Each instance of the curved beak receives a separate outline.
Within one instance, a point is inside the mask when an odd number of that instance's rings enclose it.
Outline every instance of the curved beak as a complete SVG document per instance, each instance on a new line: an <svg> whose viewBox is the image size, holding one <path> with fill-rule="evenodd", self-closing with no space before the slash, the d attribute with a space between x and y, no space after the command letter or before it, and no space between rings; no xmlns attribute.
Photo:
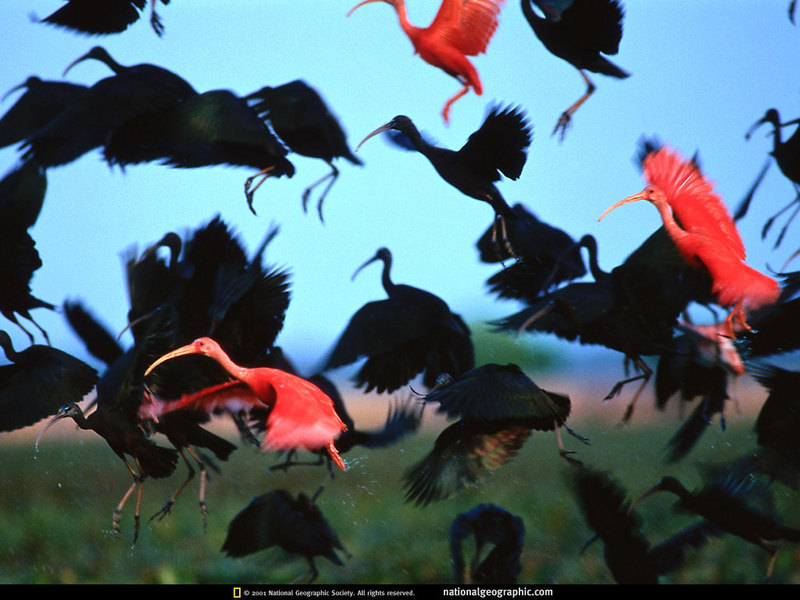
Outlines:
<svg viewBox="0 0 800 600"><path fill-rule="evenodd" d="M28 83L28 79L26 81L12 88L5 93L0 100L1 101L5 101L6 98L18 90L27 87Z"/></svg>
<svg viewBox="0 0 800 600"><path fill-rule="evenodd" d="M89 52L76 59L66 67L62 75L62 78L66 76L69 70L79 63L89 58L91 53Z"/></svg>
<svg viewBox="0 0 800 600"><path fill-rule="evenodd" d="M62 419L68 416L65 410L61 409L41 430L37 436L35 440L35 451L38 452L38 445L41 438L44 434L53 424Z"/></svg>
<svg viewBox="0 0 800 600"><path fill-rule="evenodd" d="M380 259L377 253L365 262L359 267L356 270L351 277L352 282L356 277L360 271L370 264Z"/></svg>
<svg viewBox="0 0 800 600"><path fill-rule="evenodd" d="M746 140L749 140L754 131L760 127L760 126L768 121L767 117L763 117L753 124L750 129L746 132L745 137Z"/></svg>
<svg viewBox="0 0 800 600"><path fill-rule="evenodd" d="M194 354L199 354L201 353L196 344L194 342L176 349L162 356L152 363L147 369L143 375L146 376L159 365L166 361L179 356Z"/></svg>
<svg viewBox="0 0 800 600"><path fill-rule="evenodd" d="M644 191L638 193L623 199L619 201L606 210L601 215L598 219L598 222L602 220L607 214L621 205L633 202L647 199Z"/></svg>
<svg viewBox="0 0 800 600"><path fill-rule="evenodd" d="M359 3L355 6L347 13L347 17L348 17L358 8L364 5L375 2L384 1L386 0L363 0L363 1Z"/></svg>
<svg viewBox="0 0 800 600"><path fill-rule="evenodd" d="M383 125L372 132L365 137L356 147L355 151L357 152L361 146L369 139L379 134L392 129L393 125L393 121L390 122ZM369 1L377 1L375 0L366 0Z"/></svg>
<svg viewBox="0 0 800 600"><path fill-rule="evenodd" d="M658 483L648 490L646 491L635 500L631 503L626 512L626 514L631 514L633 511L636 505L638 505L641 501L657 492L662 491L664 488L663 482L659 481Z"/></svg>

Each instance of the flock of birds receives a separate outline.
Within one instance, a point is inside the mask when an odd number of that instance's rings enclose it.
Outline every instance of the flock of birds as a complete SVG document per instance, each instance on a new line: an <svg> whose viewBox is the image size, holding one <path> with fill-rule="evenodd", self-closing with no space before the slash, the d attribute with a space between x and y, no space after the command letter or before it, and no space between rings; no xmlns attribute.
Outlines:
<svg viewBox="0 0 800 600"><path fill-rule="evenodd" d="M768 359L800 347L798 271L768 276L749 267L735 222L746 213L752 193L731 217L696 157L688 159L658 140L643 140L640 158L646 188L611 207L643 199L655 205L664 224L611 273L599 269L596 242L590 234L576 240L519 205L509 206L495 184L520 177L534 130L521 107L495 105L458 151L438 147L424 137L408 117L400 114L361 141L385 132L398 147L422 154L446 183L492 207L495 220L476 243L482 261L501 267L486 283L493 295L523 301L525 309L492 323L497 332L544 333L617 351L638 371L609 390L610 397L639 381L623 420L631 420L636 400L654 376L657 406L662 410L674 396L697 405L670 442L670 463L685 457L729 401L728 384L748 373L769 392L756 421L757 449L709 473L706 486L693 493L668 476L632 503L612 475L595 470L564 445L563 431L582 444L589 441L567 425L572 403L567 395L541 388L515 364L476 364L470 328L438 295L391 280L391 250L381 247L353 276L372 263L382 262L381 282L387 298L366 303L352 317L315 376L301 376L276 344L290 300L290 273L264 264L264 252L279 230L275 227L250 257L231 226L218 217L182 236L170 231L140 254L127 257L128 324L134 343L125 348L80 301L64 302L63 314L90 354L106 366L102 373L53 346L30 312L57 308L31 294L30 279L41 263L30 232L44 204L48 168L66 164L97 148L110 166L150 162L187 169L227 163L254 170L244 183L246 203L254 213L254 191L269 178L294 175L290 153L318 158L330 165L330 174L307 188L302 198L304 211L315 186L327 183L316 203L320 220L325 197L338 176L337 159L360 165L333 113L316 90L301 79L239 97L226 89L198 92L178 75L152 64L121 66L99 45L67 67L92 59L104 62L113 73L90 86L30 77L17 88L26 90L0 119L0 146L20 145L20 163L0 181L0 313L30 337L29 347L15 350L7 332L0 330L0 343L10 364L0 366L0 431L12 431L50 419L38 436L64 417L103 437L131 474L132 482L113 511L112 526L118 533L124 506L135 496L133 542L138 539L142 492L146 480L171 477L182 459L189 473L155 517L163 518L199 470L201 515L205 523L206 471L229 459L236 446L207 428L214 419L230 419L244 443L286 455L273 469L292 469L302 451L315 454L326 478L311 495L278 489L254 498L231 522L222 550L232 557L245 556L275 545L304 557L316 579L315 556L340 564L343 546L316 504L327 478L347 469L346 453L355 446L384 447L416 433L428 404L449 420L427 455L403 475L406 500L421 506L445 500L474 485L512 459L535 430L553 432L593 539L602 541L608 568L616 581L654 583L683 564L685 550L720 535L735 535L770 552L770 577L779 543L800 543L800 530L787 526L763 501L777 484L796 491L800 485L798 382L800 374L771 365ZM552 132L563 139L576 113L595 88L586 71L623 79L629 74L603 56L616 54L622 34L623 9L617 0L521 0L522 13L545 48L580 71L587 92L563 111ZM481 78L467 57L487 51L504 0L445 0L429 28L411 26L402 0L380 0L394 7L402 29L422 59L455 78L463 87L445 103L441 116L447 123L454 102L470 91L482 94ZM520 576L524 531L522 519L493 504L482 504L454 519L450 533L455 581L512 583ZM71 0L43 21L90 34L120 33L140 16L147 2ZM406 401L393 404L380 431L358 430L328 372L358 363L354 388L384 394L421 382ZM644 498L661 489L678 495L680 508L700 516L697 525L654 547L648 542L635 509ZM783 141L780 130L799 121L782 122L773 108L756 124L774 127L774 160L795 186L800 211L800 133ZM708 307L715 325L693 325L687 310L696 305ZM473 535L481 557L466 565L461 542ZM165 29L152 0L150 23L159 36ZM34 325L48 343L39 345L19 317ZM90 411L79 404L93 393Z"/></svg>

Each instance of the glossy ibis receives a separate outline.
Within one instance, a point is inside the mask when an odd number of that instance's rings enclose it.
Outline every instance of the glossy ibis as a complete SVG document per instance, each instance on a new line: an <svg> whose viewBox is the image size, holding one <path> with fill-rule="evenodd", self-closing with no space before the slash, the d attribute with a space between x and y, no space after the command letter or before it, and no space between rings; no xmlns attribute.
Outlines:
<svg viewBox="0 0 800 600"><path fill-rule="evenodd" d="M623 9L617 0L571 0L557 16L549 15L543 0L521 0L522 12L536 36L550 53L568 62L578 70L586 85L586 92L560 115L552 134L560 131L562 141L575 112L595 92L595 85L585 73L589 71L621 79L630 75L603 56L617 54L622 36ZM533 4L544 10L546 17L539 16L533 8Z"/></svg>
<svg viewBox="0 0 800 600"><path fill-rule="evenodd" d="M734 463L730 468L711 469L703 487L696 491L690 491L674 476L665 476L630 505L630 511L643 500L651 495L660 491L670 492L679 498L675 510L700 516L724 532L734 535L763 549L771 555L766 577L771 577L780 542L800 543L800 530L784 525L772 509L767 487L755 477L751 471Z"/></svg>
<svg viewBox="0 0 800 600"><path fill-rule="evenodd" d="M516 582L521 570L521 557L524 539L524 524L521 518L510 513L501 507L491 504L480 504L469 510L460 514L453 520L450 530L450 544L455 584L512 584ZM474 538L475 550L474 558L469 567L465 566L462 547L466 539L471 536Z"/></svg>
<svg viewBox="0 0 800 600"><path fill-rule="evenodd" d="M665 228L683 258L694 267L707 270L713 282L712 289L719 305L732 308L725 322L725 335L734 339L736 326L747 330L746 312L775 302L781 293L777 281L745 264L745 249L736 226L724 204L694 162L685 160L676 152L665 146L645 157L643 165L648 184L642 191L616 203L601 215L600 220L614 208L633 201L644 200L651 202L658 210Z"/></svg>
<svg viewBox="0 0 800 600"><path fill-rule="evenodd" d="M77 32L89 35L104 35L121 33L140 18L140 12L144 10L148 0L67 0L66 4L40 21ZM153 29L158 36L163 35L164 27L159 16L156 11L156 4L159 0L150 0L151 6L150 22ZM160 0L165 5L171 0Z"/></svg>
<svg viewBox="0 0 800 600"><path fill-rule="evenodd" d="M102 147L111 133L128 120L143 113L163 110L197 93L189 83L174 73L163 68L149 64L123 66L116 62L103 47L96 46L68 66L66 72L83 60L96 59L106 64L115 74L102 79L91 86L81 98L71 103L54 119L28 137L23 145L25 158L33 158L46 167L58 166L72 162L93 149Z"/></svg>
<svg viewBox="0 0 800 600"><path fill-rule="evenodd" d="M82 401L94 388L97 378L96 370L77 358L61 350L48 346L34 344L20 351L15 350L11 338L6 331L0 330L0 345L10 363L0 366L0 431L11 431L32 425L47 417L54 415L65 403Z"/></svg>
<svg viewBox="0 0 800 600"><path fill-rule="evenodd" d="M413 45L415 54L419 54L422 59L457 79L464 86L443 106L442 115L445 123L449 123L449 115L452 104L472 89L476 95L481 95L484 90L477 71L467 57L484 53L498 25L498 17L505 0L443 0L437 13L430 25L425 28L417 27L411 24L408 19L404 0L364 0L349 11L348 16L359 7L372 2L381 1L388 3L395 9L401 28Z"/></svg>
<svg viewBox="0 0 800 600"><path fill-rule="evenodd" d="M774 159L782 173L791 181L795 192L795 198L788 204L767 220L762 229L762 238L766 237L775 220L792 206L797 205L778 235L774 247L778 247L782 241L789 225L800 210L800 127L796 128L792 135L786 140L782 140L781 128L786 126L800 124L800 118L781 124L778 109L770 108L762 118L754 124L746 134L746 138L750 137L757 127L765 123L770 123L773 127L773 148L770 154ZM766 166L753 186L756 187L765 173ZM746 212L749 199L740 211ZM751 199L754 191L751 191L747 198Z"/></svg>
<svg viewBox="0 0 800 600"><path fill-rule="evenodd" d="M371 133L360 143L359 147L368 139L382 132L392 130L401 131L407 138L411 147L427 158L441 177L448 183L467 196L489 203L494 210L493 242L509 245L505 222L517 217L494 184L501 179L501 173L514 181L520 176L527 159L527 149L532 140L532 128L521 109L513 107L502 108L495 106L489 112L480 128L470 135L466 143L457 151L438 147L425 140L409 117L400 114Z"/></svg>
<svg viewBox="0 0 800 600"><path fill-rule="evenodd" d="M242 367L232 361L216 341L207 337L202 337L187 345L178 348L164 355L150 365L144 374L147 375L165 361L185 355L198 354L210 357L220 364L232 379L197 392L187 394L172 403L155 399L143 407L143 414L157 419L160 415L187 408L211 414L214 409L227 407L236 411L251 408L270 408L266 423L266 431L262 445L263 450L284 450L303 449L311 451L324 447L336 465L345 471L345 465L334 444L334 439L345 430L345 426L333 408L332 400L316 386L304 379L277 369L267 367L249 368Z"/></svg>
<svg viewBox="0 0 800 600"><path fill-rule="evenodd" d="M331 171L305 189L302 195L302 205L305 213L311 192L319 185L328 182L317 201L317 210L320 220L323 221L322 204L339 175L339 171L333 162L339 158L343 158L352 164L362 166L364 162L350 150L344 130L339 121L325 102L319 92L302 80L295 80L272 88L268 86L250 94L246 98L262 118L269 121L272 129L280 139L293 152L303 156L320 159L327 163Z"/></svg>
<svg viewBox="0 0 800 600"><path fill-rule="evenodd" d="M175 168L197 168L218 165L244 166L259 170L245 181L245 189L248 206L255 215L252 204L255 191L267 177L293 176L295 169L291 162L286 159L287 151L265 123L244 99L227 90L212 90L186 98L181 102L159 111L151 111L131 118L112 132L105 144L104 155L109 164L122 166L145 162L157 162ZM260 176L262 180L251 189L250 184Z"/></svg>
<svg viewBox="0 0 800 600"><path fill-rule="evenodd" d="M228 556L236 558L246 556L277 545L288 553L297 554L305 558L311 571L308 583L315 581L319 573L313 558L319 555L340 566L344 564L336 551L345 551L339 539L312 498L302 493L295 498L287 490L279 489L253 498L248 505L239 512L229 524L227 534L221 550Z"/></svg>
<svg viewBox="0 0 800 600"><path fill-rule="evenodd" d="M394 283L391 279L392 253L386 248L381 248L353 274L353 278L366 266L376 261L383 261L382 284L389 299L367 303L354 314L324 363L323 371L354 363L361 358L368 358L355 377L357 387L365 387L365 391L392 392L422 373L424 385L429 388L434 385L437 377L442 373L460 374L474 366L474 354L468 326L441 298L429 292L411 286Z"/></svg>

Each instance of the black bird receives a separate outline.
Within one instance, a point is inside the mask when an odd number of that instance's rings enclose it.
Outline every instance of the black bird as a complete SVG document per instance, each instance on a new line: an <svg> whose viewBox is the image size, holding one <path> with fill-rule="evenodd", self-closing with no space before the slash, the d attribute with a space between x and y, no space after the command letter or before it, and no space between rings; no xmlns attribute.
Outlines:
<svg viewBox="0 0 800 600"><path fill-rule="evenodd" d="M795 198L774 215L767 220L762 229L762 239L766 237L775 220L792 206L797 205L778 235L774 247L777 248L781 243L789 225L800 210L800 127L796 128L792 135L786 140L782 140L781 128L786 126L800 124L800 118L782 124L777 109L771 107L762 118L754 124L746 134L746 138L750 137L755 129L765 123L771 123L774 128L773 133L773 150L769 153L774 159L782 173L791 181L795 192ZM739 211L742 216L745 212L756 187L765 171L766 166Z"/></svg>
<svg viewBox="0 0 800 600"><path fill-rule="evenodd" d="M509 246L506 221L514 219L515 215L495 185L501 178L501 174L515 181L521 174L527 158L527 149L532 140L532 126L528 123L525 113L519 108L493 106L480 128L472 134L459 151L438 147L425 140L409 117L400 114L365 137L356 149L368 139L384 131L398 130L408 139L408 146L424 155L444 180L467 196L489 203L494 210L493 241Z"/></svg>
<svg viewBox="0 0 800 600"><path fill-rule="evenodd" d="M577 243L569 234L540 220L523 205L517 202L512 209L517 217L507 223L508 240L516 255L517 260L493 275L486 282L487 287L500 298L517 299L533 302L543 293L567 281L578 279L586 274L586 269ZM490 226L476 242L481 262L488 263L502 262L512 256L492 242L493 230Z"/></svg>
<svg viewBox="0 0 800 600"><path fill-rule="evenodd" d="M295 499L287 490L279 489L256 497L236 515L229 525L227 535L221 549L228 556L236 558L246 556L277 545L287 552L303 556L311 569L310 583L316 580L319 573L313 558L320 555L338 566L344 565L336 551L344 551L342 544L315 503L315 499L300 493Z"/></svg>
<svg viewBox="0 0 800 600"><path fill-rule="evenodd" d="M123 66L116 62L103 47L96 46L68 66L66 72L83 60L96 59L106 64L115 74L100 80L90 87L82 97L71 103L54 119L27 138L23 145L24 152L23 157L27 159L34 158L44 167L53 167L70 163L89 151L103 146L111 133L128 120L140 114L163 110L197 94L190 84L171 71L151 64L139 64L131 66Z"/></svg>
<svg viewBox="0 0 800 600"><path fill-rule="evenodd" d="M34 344L20 351L16 351L7 332L0 330L0 345L10 363L0 366L0 431L13 431L36 423L57 413L61 406L69 402L79 402L94 389L97 378L96 370L77 358L61 350L48 346Z"/></svg>
<svg viewBox="0 0 800 600"><path fill-rule="evenodd" d="M4 99L14 92L24 88L25 92L21 95L10 109L0 119L0 148L25 140L38 129L46 125L57 117L71 104L79 101L87 92L88 86L61 81L53 81L43 80L35 76L30 76L21 84L8 91L3 97Z"/></svg>
<svg viewBox="0 0 800 600"><path fill-rule="evenodd" d="M35 223L42 208L47 185L47 181L44 170L34 161L25 161L7 173L0 182L0 314L15 324L34 342L34 336L18 321L17 314L35 325L49 344L48 334L33 318L30 311L37 308L55 309L55 305L35 297L31 292L31 282L34 272L42 266L41 258L35 246L35 242L28 231Z"/></svg>
<svg viewBox="0 0 800 600"><path fill-rule="evenodd" d="M45 18L41 19L42 22L89 35L103 35L121 33L140 18L140 12L144 10L148 0L67 0L66 4ZM156 0L150 0L151 4L150 24L159 37L164 33L164 27L159 16L156 12ZM160 0L166 6L170 0Z"/></svg>
<svg viewBox="0 0 800 600"><path fill-rule="evenodd" d="M623 9L617 0L572 0L554 17L541 17L533 8L534 3L547 14L543 6L547 3L542 0L521 0L522 12L536 36L550 53L568 62L578 70L586 85L586 92L560 115L552 134L560 130L562 141L575 112L594 92L595 86L585 72L589 71L617 78L627 78L629 74L603 56L617 54L622 36Z"/></svg>
<svg viewBox="0 0 800 600"><path fill-rule="evenodd" d="M368 358L355 377L356 387L364 387L367 392L375 389L378 393L395 391L421 373L425 387L431 388L441 373L460 374L474 366L474 355L469 328L460 316L452 312L442 299L431 293L411 286L393 283L390 277L392 254L387 248L380 248L374 256L366 262L354 273L353 278L367 265L378 260L383 261L382 284L389 299L367 303L354 314L324 363L323 371L350 364L362 358Z"/></svg>
<svg viewBox="0 0 800 600"><path fill-rule="evenodd" d="M254 190L268 177L293 176L295 168L286 157L287 150L270 130L265 121L241 98L227 90L213 90L185 98L182 102L156 112L149 112L130 119L112 132L105 144L104 154L108 164L122 166L146 162L155 162L177 168L197 168L218 165L243 166L259 170L257 174L248 178L245 187L249 209L255 214L252 204ZM250 183L261 175L263 180L250 190Z"/></svg>
<svg viewBox="0 0 800 600"><path fill-rule="evenodd" d="M300 155L324 160L332 170L303 191L302 204L305 213L310 195L313 189L327 181L327 185L318 198L317 209L320 220L323 221L322 204L339 175L339 171L333 162L337 159L343 158L352 164L362 167L363 161L352 153L348 145L345 132L338 120L321 96L318 91L302 80L295 80L282 85L273 87L268 86L250 94L246 98L262 118L269 121L272 129L290 150Z"/></svg>
<svg viewBox="0 0 800 600"><path fill-rule="evenodd" d="M521 518L510 513L501 507L491 504L480 504L470 510L460 514L453 520L450 530L450 544L455 584L516 584L521 569L520 559L524 540L524 524ZM462 548L464 542L470 535L474 537L475 552L473 560L469 566L465 565Z"/></svg>
<svg viewBox="0 0 800 600"><path fill-rule="evenodd" d="M735 463L729 467L711 469L702 488L694 492L690 491L674 476L663 476L657 484L645 492L631 504L630 510L647 497L659 491L668 491L679 498L675 508L682 512L692 513L702 517L724 532L734 535L763 549L771 555L766 577L770 577L776 561L779 542L800 543L800 530L784 525L771 507L771 498L768 494L769 489L747 468L742 468Z"/></svg>

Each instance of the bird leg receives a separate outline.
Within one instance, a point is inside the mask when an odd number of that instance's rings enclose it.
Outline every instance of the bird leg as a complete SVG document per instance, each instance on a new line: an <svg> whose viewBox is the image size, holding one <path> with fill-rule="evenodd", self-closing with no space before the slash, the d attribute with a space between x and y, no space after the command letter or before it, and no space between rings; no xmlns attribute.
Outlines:
<svg viewBox="0 0 800 600"><path fill-rule="evenodd" d="M446 102L441 113L445 124L449 124L450 118L450 109L453 103L463 96L468 92L470 88L470 84L465 84L461 90L460 90Z"/></svg>
<svg viewBox="0 0 800 600"><path fill-rule="evenodd" d="M287 454L286 460L270 467L270 471L281 470L287 471L291 466L321 466L324 462L323 456L320 453L316 462L309 462L295 461L291 459L296 455L296 450L290 450Z"/></svg>
<svg viewBox="0 0 800 600"><path fill-rule="evenodd" d="M332 170L331 172L319 179L305 189L302 195L302 207L305 214L307 211L307 204L311 191L317 186L329 179L331 180L329 182L318 199L317 207L317 211L321 222L324 222L322 210L322 205L324 200L332 186L335 182L339 175L339 172L335 165L329 162L328 163Z"/></svg>
<svg viewBox="0 0 800 600"><path fill-rule="evenodd" d="M113 531L117 536L120 532L119 526L122 510L125 504L134 490L138 487L137 502L134 519L134 531L133 544L135 544L138 537L139 525L139 512L141 501L143 483L145 476L141 474L142 470L137 458L136 461L139 472L137 472L123 457L123 461L132 475L134 480L131 485L122 498L114 511L112 519L112 527Z"/></svg>
<svg viewBox="0 0 800 600"><path fill-rule="evenodd" d="M164 27L159 16L156 11L156 4L157 0L151 0L151 13L150 22L153 29L160 38L164 31Z"/></svg>
<svg viewBox="0 0 800 600"><path fill-rule="evenodd" d="M161 521L165 516L171 512L171 509L178 497L193 478L196 473L191 463L184 453L184 449L180 449L179 451L187 466L188 470L188 475L176 491L172 495L164 506L150 518L151 521L157 517ZM186 449L197 462L200 473L200 485L199 502L203 525L203 529L207 530L207 509L204 498L205 494L205 486L207 478L207 474L204 461L194 451L191 447L186 447Z"/></svg>
<svg viewBox="0 0 800 600"><path fill-rule="evenodd" d="M800 187L795 183L795 187L797 194L795 198L767 220L762 229L762 239L764 239L776 219L793 205L797 203L797 206L782 228L774 245L773 248L778 248L782 241L788 227L800 210Z"/></svg>
<svg viewBox="0 0 800 600"><path fill-rule="evenodd" d="M633 362L640 370L641 374L617 382L604 399L604 401L609 400L619 394L625 385L634 381L642 380L642 382L634 394L626 409L624 414L621 420L621 424L628 423L633 413L634 407L640 395L646 386L653 374L652 370L640 357L636 357Z"/></svg>
<svg viewBox="0 0 800 600"><path fill-rule="evenodd" d="M565 449L560 433L558 424L556 422L555 425L554 430L559 451L561 457L565 459L569 464L580 467L583 466L583 462L570 456L570 455L575 453L575 451L569 451Z"/></svg>
<svg viewBox="0 0 800 600"><path fill-rule="evenodd" d="M564 140L568 126L569 126L573 115L584 102L592 95L596 88L592 81L588 77L583 70L578 69L586 85L586 92L575 102L563 112L559 118L555 127L551 135L555 135L560 130L561 132L560 141Z"/></svg>
<svg viewBox="0 0 800 600"><path fill-rule="evenodd" d="M505 219L502 215L496 212L492 229L492 242L494 243L501 255L504 248L515 260L519 260L519 258L514 252L510 242L507 237L507 231ZM498 238L498 224L499 222L500 235Z"/></svg>
<svg viewBox="0 0 800 600"><path fill-rule="evenodd" d="M253 214L257 215L252 205L253 203L253 196L256 191L270 175L270 173L274 168L274 166L270 166L247 178L244 185L248 206ZM261 177L263 178L251 189L250 188L254 179Z"/></svg>

